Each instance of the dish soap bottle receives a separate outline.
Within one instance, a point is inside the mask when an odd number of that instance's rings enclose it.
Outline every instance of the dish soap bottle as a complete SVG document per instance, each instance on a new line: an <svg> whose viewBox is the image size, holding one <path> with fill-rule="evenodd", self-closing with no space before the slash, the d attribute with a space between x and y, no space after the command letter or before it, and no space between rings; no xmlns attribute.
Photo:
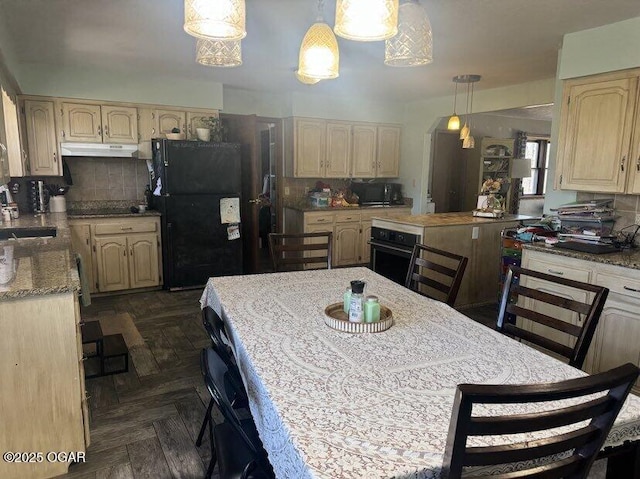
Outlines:
<svg viewBox="0 0 640 479"><path fill-rule="evenodd" d="M349 311L349 322L363 322L364 318L363 297L365 282L360 280L351 281L351 295Z"/></svg>

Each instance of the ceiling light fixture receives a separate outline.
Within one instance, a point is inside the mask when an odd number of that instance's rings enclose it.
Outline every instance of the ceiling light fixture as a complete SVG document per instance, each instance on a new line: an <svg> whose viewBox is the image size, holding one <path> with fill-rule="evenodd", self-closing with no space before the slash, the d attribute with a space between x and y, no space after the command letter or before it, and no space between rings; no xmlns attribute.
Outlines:
<svg viewBox="0 0 640 479"><path fill-rule="evenodd" d="M185 32L195 37L216 40L240 40L246 36L245 21L246 12L245 7L245 0L184 0L184 12L185 16L184 27Z"/></svg>
<svg viewBox="0 0 640 479"><path fill-rule="evenodd" d="M388 39L396 35L398 28L398 20L399 0L337 0L334 31L337 35L346 39L360 41L376 41Z"/></svg>
<svg viewBox="0 0 640 479"><path fill-rule="evenodd" d="M324 0L318 0L318 17L316 22L309 29L304 36L299 53L299 64L297 73L298 79L303 78L320 80L329 79L336 79L339 75L339 53L337 40L331 28L323 19L323 12Z"/></svg>
<svg viewBox="0 0 640 479"><path fill-rule="evenodd" d="M425 65L432 62L433 41L431 25L425 9L415 0L406 0L399 6L398 21L398 33L393 37L385 41L385 64L389 66L404 67L409 67Z"/></svg>
<svg viewBox="0 0 640 479"><path fill-rule="evenodd" d="M296 78L302 83L308 85L312 85L316 84L321 81L321 80L314 78L308 77L301 74L300 74L298 70L296 70L295 73Z"/></svg>
<svg viewBox="0 0 640 479"><path fill-rule="evenodd" d="M454 77L453 80L455 83L454 104L453 115L449 118L447 126L447 130L460 130L460 120L456 113L457 95L457 88L459 82L455 79L459 77Z"/></svg>
<svg viewBox="0 0 640 479"><path fill-rule="evenodd" d="M242 65L241 40L236 40L226 41L203 39L198 39L196 47L196 62L205 66L224 67L236 67Z"/></svg>
<svg viewBox="0 0 640 479"><path fill-rule="evenodd" d="M467 136L463 139L462 148L465 149L471 149L475 148L475 140L471 133L471 128L473 108L474 84L481 79L481 75L463 75L466 83L471 84L471 90L470 105L468 117L469 123L469 131Z"/></svg>
<svg viewBox="0 0 640 479"><path fill-rule="evenodd" d="M459 140L465 140L469 136L470 130L468 125L469 117L469 110L470 88L470 83L467 83L467 93L465 105L465 121L463 126L460 131Z"/></svg>

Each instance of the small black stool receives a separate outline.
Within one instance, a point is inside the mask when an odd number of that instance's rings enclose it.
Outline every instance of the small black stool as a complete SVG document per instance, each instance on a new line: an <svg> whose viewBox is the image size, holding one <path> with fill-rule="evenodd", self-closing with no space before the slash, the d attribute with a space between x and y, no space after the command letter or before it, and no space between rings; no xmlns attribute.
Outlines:
<svg viewBox="0 0 640 479"><path fill-rule="evenodd" d="M129 364L129 360L128 349L122 334L105 335L103 339L101 362L101 376L128 372Z"/></svg>

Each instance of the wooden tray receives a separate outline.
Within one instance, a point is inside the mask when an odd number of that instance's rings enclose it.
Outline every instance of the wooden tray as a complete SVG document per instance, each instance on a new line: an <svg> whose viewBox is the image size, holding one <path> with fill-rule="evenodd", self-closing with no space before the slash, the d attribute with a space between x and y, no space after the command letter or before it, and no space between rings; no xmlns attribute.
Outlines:
<svg viewBox="0 0 640 479"><path fill-rule="evenodd" d="M330 327L339 331L350 333L375 333L384 331L390 328L393 324L393 319L391 310L381 304L380 321L372 323L363 323L350 322L348 319L348 314L344 312L342 302L329 305L325 309L325 324Z"/></svg>

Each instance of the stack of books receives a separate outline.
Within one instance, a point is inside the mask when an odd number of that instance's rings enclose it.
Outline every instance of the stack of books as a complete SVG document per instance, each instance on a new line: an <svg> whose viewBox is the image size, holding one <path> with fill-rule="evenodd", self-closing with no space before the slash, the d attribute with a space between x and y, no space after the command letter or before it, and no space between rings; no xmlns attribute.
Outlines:
<svg viewBox="0 0 640 479"><path fill-rule="evenodd" d="M573 202L562 205L552 210L556 212L560 221L566 220L577 221L611 221L615 219L615 211L611 206L614 200L613 198L593 200L583 202Z"/></svg>

